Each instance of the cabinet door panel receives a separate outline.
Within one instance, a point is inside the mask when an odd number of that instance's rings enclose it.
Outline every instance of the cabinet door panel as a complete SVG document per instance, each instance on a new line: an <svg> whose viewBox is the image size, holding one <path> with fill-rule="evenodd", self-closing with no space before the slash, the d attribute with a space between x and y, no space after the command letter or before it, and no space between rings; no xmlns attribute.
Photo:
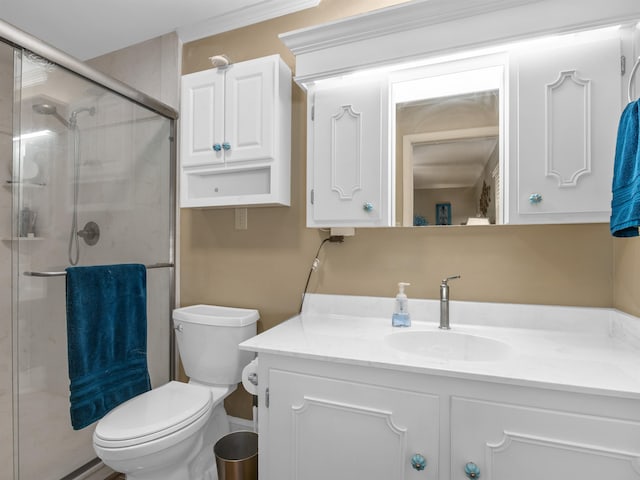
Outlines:
<svg viewBox="0 0 640 480"><path fill-rule="evenodd" d="M578 478L586 480L599 480L603 479L628 480L640 479L640 423L526 407L464 399L454 397L451 404L452 480L466 480L463 469L466 462L472 461L480 467L482 478L486 480L565 480L571 478Z"/></svg>
<svg viewBox="0 0 640 480"><path fill-rule="evenodd" d="M269 421L268 458L268 480L351 480L355 479L380 480L438 480L439 406L438 397L412 392L310 376L275 370L269 372L270 405L268 411ZM413 470L409 461L416 452L422 454L427 459L427 468L422 471Z"/></svg>
<svg viewBox="0 0 640 480"><path fill-rule="evenodd" d="M275 105L277 93L275 87L276 63L271 59L264 60L260 59L252 62L245 62L229 66L226 72L225 141L230 145L230 149L226 152L225 158L226 162L261 161L272 159L274 154L274 125Z"/></svg>
<svg viewBox="0 0 640 480"><path fill-rule="evenodd" d="M551 57L545 49L529 47L516 51L513 57L517 98L512 97L512 103L517 109L516 122L517 140L517 176L515 190L515 214L510 220L515 223L593 222L608 221L610 212L610 196L617 123L621 112L620 40L616 30L593 37L575 40L575 44L557 45ZM540 194L541 202L530 202L531 194Z"/></svg>
<svg viewBox="0 0 640 480"><path fill-rule="evenodd" d="M310 124L312 145L309 188L313 189L308 226L384 226L390 224L389 178L387 160L386 123L382 108L381 83L377 81L318 88L314 93L313 107L314 117Z"/></svg>
<svg viewBox="0 0 640 480"><path fill-rule="evenodd" d="M212 145L224 142L224 71L220 69L211 69L183 76L181 90L181 165L188 166L207 164L222 164L224 157L222 151L215 152Z"/></svg>

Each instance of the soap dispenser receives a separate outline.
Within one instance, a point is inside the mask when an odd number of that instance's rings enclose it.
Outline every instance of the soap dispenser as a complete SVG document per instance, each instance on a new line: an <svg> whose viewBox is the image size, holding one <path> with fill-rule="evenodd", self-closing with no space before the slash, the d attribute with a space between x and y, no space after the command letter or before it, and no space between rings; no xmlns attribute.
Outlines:
<svg viewBox="0 0 640 480"><path fill-rule="evenodd" d="M392 318L392 327L407 327L411 326L410 315L408 311L408 299L404 291L404 287L410 285L410 283L399 282L398 285L399 290L395 300L395 306Z"/></svg>

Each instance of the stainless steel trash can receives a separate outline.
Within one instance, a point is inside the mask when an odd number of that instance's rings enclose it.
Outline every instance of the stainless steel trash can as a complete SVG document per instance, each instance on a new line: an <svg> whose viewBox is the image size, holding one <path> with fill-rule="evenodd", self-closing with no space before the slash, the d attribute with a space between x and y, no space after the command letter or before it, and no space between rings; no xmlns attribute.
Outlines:
<svg viewBox="0 0 640 480"><path fill-rule="evenodd" d="M214 449L219 480L258 480L258 434L248 431L236 431L224 436L215 444Z"/></svg>

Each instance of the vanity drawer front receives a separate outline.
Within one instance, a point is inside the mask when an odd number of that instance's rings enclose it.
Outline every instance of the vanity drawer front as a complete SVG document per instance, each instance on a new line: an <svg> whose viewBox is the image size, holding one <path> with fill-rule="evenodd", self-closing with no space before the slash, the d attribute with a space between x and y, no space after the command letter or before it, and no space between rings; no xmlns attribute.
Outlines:
<svg viewBox="0 0 640 480"><path fill-rule="evenodd" d="M452 480L462 480L467 478L464 473L464 466L468 461L477 464L484 480L565 480L571 478L579 478L585 480L627 480L640 479L640 424L636 422L521 406L465 399L453 397L451 403Z"/></svg>
<svg viewBox="0 0 640 480"><path fill-rule="evenodd" d="M269 390L270 404L268 409L269 437L267 444L269 458L267 478L273 480L350 480L357 479L378 480L438 480L439 397L419 393L276 370L269 372ZM427 460L426 468L420 472L412 467L411 459L417 452Z"/></svg>

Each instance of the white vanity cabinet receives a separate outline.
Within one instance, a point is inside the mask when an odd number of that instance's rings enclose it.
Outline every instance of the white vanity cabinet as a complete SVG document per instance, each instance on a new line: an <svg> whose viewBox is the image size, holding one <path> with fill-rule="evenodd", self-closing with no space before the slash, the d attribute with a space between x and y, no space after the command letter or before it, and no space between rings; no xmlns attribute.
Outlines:
<svg viewBox="0 0 640 480"><path fill-rule="evenodd" d="M559 223L608 222L610 213L611 186L617 127L621 112L621 35L617 28L580 35L573 39L565 37L562 43L554 47L553 55L549 55L548 45L542 41L514 49L510 55L510 109L512 137L509 180L511 188L508 217L508 223Z"/></svg>
<svg viewBox="0 0 640 480"><path fill-rule="evenodd" d="M557 480L575 478L591 480L606 479L625 480L640 479L640 465L637 460L640 453L640 424L636 421L626 421L606 416L606 409L602 408L603 416L572 413L572 409L582 407L567 405L568 410L544 409L523 405L513 405L502 402L483 401L466 398L453 397L451 401L451 423L452 465L464 464L468 459L473 459L481 466L482 478L493 480ZM452 480L465 479L464 474L452 475Z"/></svg>
<svg viewBox="0 0 640 480"><path fill-rule="evenodd" d="M439 414L440 402L437 396L410 389L389 388L383 384L373 383L369 379L346 377L326 378L323 368L281 369L271 365L268 371L269 407L262 404L260 416L261 421L260 460L260 479L297 480L350 480L357 478L372 480L406 479L411 480L439 480L438 470L440 434ZM417 454L423 456L414 458L418 469L423 458L425 466L423 470L414 469L411 464L412 457Z"/></svg>
<svg viewBox="0 0 640 480"><path fill-rule="evenodd" d="M336 82L331 80L317 83L309 87L308 95L307 172L307 227L373 227L388 226L392 225L391 170L388 155L386 100L386 80L373 78L357 81Z"/></svg>
<svg viewBox="0 0 640 480"><path fill-rule="evenodd" d="M355 478L389 480L465 480L473 477L464 472L475 465L483 480L564 480L572 478L587 480L640 480L640 412L637 399L620 397L602 392L582 392L496 382L480 377L422 373L337 362L328 358L315 360L293 356L259 353L259 376L260 480L351 480ZM424 471L412 467L412 456L420 454L427 461Z"/></svg>
<svg viewBox="0 0 640 480"><path fill-rule="evenodd" d="M181 207L213 207L259 205L290 205L291 72L278 55L265 57L189 74L182 77L180 118L181 122Z"/></svg>
<svg viewBox="0 0 640 480"><path fill-rule="evenodd" d="M270 425L268 447L268 476L261 474L261 478L285 480L349 480L360 478L371 480L412 479L438 480L439 402L438 397L413 391L392 389L359 381L347 381L287 371L271 370L269 374L270 405L267 413ZM421 471L411 468L411 457L417 453L423 456L426 468Z"/></svg>

